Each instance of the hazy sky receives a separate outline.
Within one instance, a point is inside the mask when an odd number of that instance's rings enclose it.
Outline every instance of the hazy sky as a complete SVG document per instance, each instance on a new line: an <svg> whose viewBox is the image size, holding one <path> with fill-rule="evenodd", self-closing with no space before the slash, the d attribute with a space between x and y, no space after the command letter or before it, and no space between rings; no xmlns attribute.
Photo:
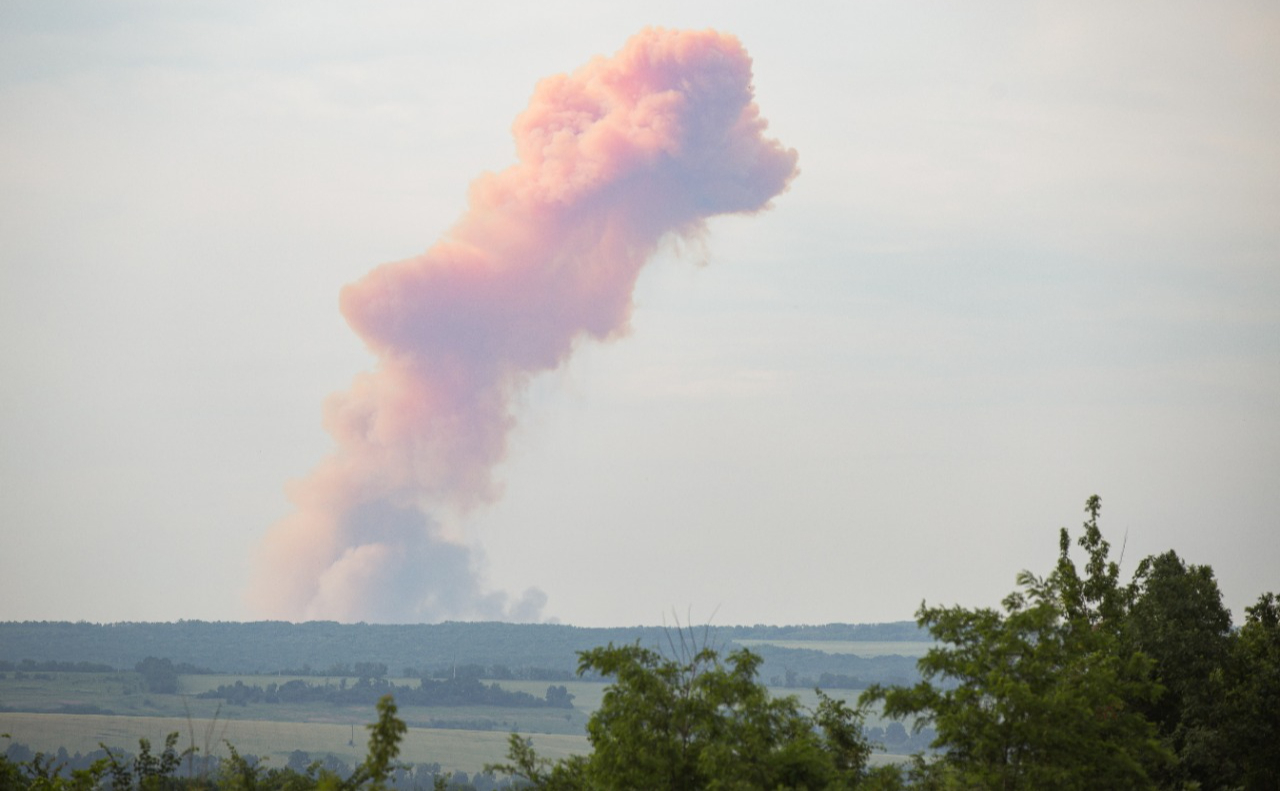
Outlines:
<svg viewBox="0 0 1280 791"><path fill-rule="evenodd" d="M615 52L642 27L712 28L737 35L753 59L757 102L773 136L799 153L800 174L770 212L711 221L703 243L666 248L641 274L626 338L582 343L565 367L536 379L518 402L497 501L460 516L450 535L466 543L486 591L546 593L544 616L587 626L710 620L719 623L869 622L910 618L921 601L987 606L1012 589L1018 570L1049 571L1060 525L1078 529L1087 496L1102 495L1104 534L1124 553L1125 578L1142 556L1174 548L1188 561L1212 565L1236 617L1263 590L1280 590L1280 15L1275 3L750 4L683 1L635 4L233 3L3 3L0 15L0 619L116 620L247 619L252 562L269 528L293 510L285 491L332 450L320 405L375 362L338 311L338 291L380 264L421 254L464 213L470 181L516 162L510 127L541 79Z"/></svg>

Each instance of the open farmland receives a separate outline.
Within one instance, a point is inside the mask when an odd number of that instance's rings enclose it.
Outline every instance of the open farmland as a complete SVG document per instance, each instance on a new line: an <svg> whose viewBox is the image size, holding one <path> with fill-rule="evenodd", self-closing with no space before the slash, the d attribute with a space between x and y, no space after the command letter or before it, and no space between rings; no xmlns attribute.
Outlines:
<svg viewBox="0 0 1280 791"><path fill-rule="evenodd" d="M504 758L509 732L532 736L540 754L552 758L587 751L586 723L603 702L607 681L571 676L579 646L651 641L657 651L667 646L672 634L665 630L587 630L495 624L457 624L400 628L329 624L210 624L187 622L176 624L0 624L0 658L10 664L0 675L0 731L34 750L88 752L104 744L135 752L140 737L159 747L168 733L180 733L179 749L194 745L204 754L226 756L228 741L241 753L269 757L272 766L283 766L295 749L352 763L364 757L368 737L365 726L375 718L373 690L366 696L299 697L263 694L297 680L315 688L353 689L363 683L355 672L362 662L388 673L401 717L410 727L402 759L470 773ZM740 644L763 657L761 678L775 695L796 695L808 709L818 704L812 687L825 674L833 674L831 696L855 705L862 685L903 677L931 642L910 639L914 624L866 628L846 626L725 628L710 638L726 653ZM544 700L551 685L566 688L573 707L538 706L499 696L472 705L458 700L418 706L406 692L419 689L419 674L456 679L462 673L479 674L480 684ZM175 673L176 693L160 693L142 670L142 657L154 665L158 657L181 657L188 667ZM238 684L244 693L217 700L198 695ZM53 666L52 660L90 664L103 669L70 670ZM140 670L106 670L107 666L132 667L136 661ZM518 678L534 669L542 680ZM223 672L196 672L199 667L216 667ZM861 634L884 639L848 640ZM869 728L886 724L871 716ZM299 669L263 673L273 667ZM445 661L453 655L468 661Z"/></svg>
<svg viewBox="0 0 1280 791"><path fill-rule="evenodd" d="M12 711L61 714L96 714L156 718L218 718L231 721L256 720L360 725L374 718L372 705L339 705L325 702L229 704L221 700L196 697L201 693L238 682L264 687L296 680L297 676L220 674L179 676L179 694L141 692L141 681L135 672L112 673L64 673L8 674L0 682L0 707ZM507 732L514 730L532 733L583 734L588 714L598 706L603 694L604 683L576 681L564 684L574 696L574 709L483 705L400 706L399 716L412 726ZM499 684L505 690L526 692L541 699L550 684L544 681L504 681ZM358 679L342 677L316 677L299 679L315 685L353 683ZM394 679L397 686L417 686L417 679Z"/></svg>
<svg viewBox="0 0 1280 791"><path fill-rule="evenodd" d="M0 729L35 750L52 752L62 745L70 752L88 753L102 744L136 749L139 738L147 738L157 747L169 732L180 732L179 747L184 749L193 743L203 753L226 757L228 741L241 753L269 757L270 766L284 766L291 751L299 749L317 756L331 754L353 765L365 756L368 733L359 725L354 730L354 746L351 725L333 723L164 717L143 717L112 715L79 715L0 712ZM439 762L446 770L472 773L505 758L508 736L505 732L410 727L402 744L400 760L412 763ZM539 753L554 758L589 752L585 735L538 734L533 737Z"/></svg>
<svg viewBox="0 0 1280 791"><path fill-rule="evenodd" d="M227 741L242 753L269 757L273 766L283 766L292 750L304 750L315 757L331 754L352 764L363 757L367 740L366 725L375 718L373 707L322 703L251 703L241 706L195 696L200 693L238 682L265 687L298 679L315 684L339 684L344 677L304 677L267 674L208 674L179 676L179 694L143 693L137 673L121 671L113 673L40 673L19 679L10 674L0 680L0 730L35 750L87 753L102 744L134 750L142 737L159 746L167 733L179 732L181 748L195 744L200 754L227 755ZM445 769L472 772L505 758L507 736L512 730L533 737L540 754L554 758L588 751L585 723L602 702L608 682L575 680L562 683L573 696L573 709L480 706L400 706L399 714L410 726L402 759L414 763L440 762ZM502 689L542 696L549 681L510 680L500 682ZM771 688L774 695L796 695L806 707L815 707L819 699L812 689ZM839 689L828 694L855 706L860 690ZM413 686L417 679L393 678L397 686ZM878 717L870 716L867 726L884 725Z"/></svg>

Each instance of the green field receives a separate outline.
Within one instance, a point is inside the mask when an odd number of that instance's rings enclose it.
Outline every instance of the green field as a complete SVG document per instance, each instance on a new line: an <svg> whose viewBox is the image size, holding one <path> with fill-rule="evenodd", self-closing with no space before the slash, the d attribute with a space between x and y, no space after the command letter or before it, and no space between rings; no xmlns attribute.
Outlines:
<svg viewBox="0 0 1280 791"><path fill-rule="evenodd" d="M53 673L25 674L9 672L0 681L0 705L9 708L53 711L65 706L97 706L119 712L146 713L148 696L134 693L141 687L137 674L128 672L94 673Z"/></svg>
<svg viewBox="0 0 1280 791"><path fill-rule="evenodd" d="M363 759L368 736L365 727L376 716L372 706L340 706L326 703L229 705L222 701L196 698L195 694L239 681L251 686L285 682L297 677L272 675L180 675L178 695L143 692L136 672L90 673L7 673L0 685L0 723L0 731L36 750L51 752L64 745L71 753L95 750L100 743L135 750L140 737L159 745L169 732L179 731L183 748L191 744L225 757L228 740L240 753L271 756L272 765L283 765L291 751L300 749L320 756L330 753L350 763ZM447 769L471 772L505 758L507 735L514 731L534 736L539 750L551 758L586 751L585 725L591 710L600 705L604 684L591 682L566 682L579 705L573 709L479 706L401 707L398 715L410 725L401 758L410 762L439 762ZM509 681L501 686L542 697L550 682ZM312 683L339 682L339 677L303 679ZM96 706L104 713L83 713L90 706ZM396 679L397 684L412 685L415 679ZM65 707L78 707L74 713L59 712Z"/></svg>
<svg viewBox="0 0 1280 791"><path fill-rule="evenodd" d="M330 753L353 765L364 759L368 733L360 726L355 727L353 747L351 725L330 723L161 717L45 714L0 712L0 730L35 750L51 752L64 745L69 752L90 752L102 744L136 749L139 738L149 738L154 746L162 743L166 734L179 731L181 749L194 743L202 753L227 757L227 741L241 753L270 757L268 766L284 766L291 751L302 749L317 757ZM485 764L505 760L507 733L498 731L410 728L402 744L399 760L414 763L439 762L447 771L479 772ZM536 734L532 736L539 753L553 759L590 751L585 735Z"/></svg>
<svg viewBox="0 0 1280 791"><path fill-rule="evenodd" d="M305 704L265 703L232 706L218 700L195 698L196 694L240 681L248 685L280 684L301 677L272 675L180 675L178 695L139 692L137 675L129 672L105 673L51 673L52 679L31 680L0 679L0 706L17 710L56 713L64 706L96 706L113 715L180 718L184 717L308 722L344 725L367 723L374 715L372 707L309 703ZM598 681L559 681L574 697L572 710L552 708L508 708L488 706L434 707L402 706L399 715L409 723L425 726L433 721L466 722L483 719L493 721L495 729L534 733L583 734L587 718L601 705L607 683ZM504 690L522 691L541 698L551 681L497 681ZM797 694L806 705L817 704L812 690L776 688L774 694ZM859 690L832 690L832 696L855 703ZM316 684L337 683L341 678L310 677L301 679ZM393 679L397 685L412 685L415 679Z"/></svg>
<svg viewBox="0 0 1280 791"><path fill-rule="evenodd" d="M18 680L12 672L0 681L0 707L14 710L56 713L93 713L153 717L186 717L310 722L344 724L362 724L373 718L373 706L342 706L320 703L253 703L237 707L218 700L196 698L196 694L240 681L248 685L280 684L300 677L272 675L180 675L178 695L141 692L138 674L127 672L110 673L63 673L27 674L28 678ZM604 685L596 682L563 682L575 696L575 709L479 706L401 707L400 716L410 724L428 728L431 724L466 727L482 720L493 730L572 734L583 734L587 717L600 704ZM543 697L550 682L501 681L502 688ZM313 677L302 679L314 684L339 683L341 677ZM416 686L416 679L395 679L397 685ZM98 707L101 712L85 712L90 705ZM74 712L63 712L64 707L78 707ZM36 674L50 678L32 678Z"/></svg>
<svg viewBox="0 0 1280 791"><path fill-rule="evenodd" d="M281 684L298 677L273 675L180 675L179 694L142 693L139 675L124 671L111 673L60 673L30 674L21 679L9 672L0 682L0 731L35 750L51 752L65 746L69 752L90 752L101 744L135 750L140 737L159 745L169 732L179 731L181 748L194 744L204 754L227 756L226 741L243 754L269 756L272 766L283 766L293 750L304 750L316 758L330 753L352 764L363 759L368 736L365 726L375 718L373 706L340 706L326 703L229 705L222 701L194 698L195 694L239 681L247 685ZM601 705L607 683L594 681L561 682L574 696L574 709L478 706L442 707L401 706L398 714L410 727L400 759L415 763L439 762L446 770L473 772L505 758L507 735L514 731L533 737L538 753L553 759L590 750L584 731L589 716ZM542 697L551 681L500 681L501 688ZM811 689L772 689L775 695L796 695L807 708L817 706L817 694ZM855 706L860 690L832 690L831 695ZM340 678L309 677L309 683L338 683ZM396 685L412 686L416 679L394 679ZM883 724L877 717L870 717L868 726ZM99 707L101 713L84 713L89 706ZM66 706L80 707L76 712L59 712Z"/></svg>

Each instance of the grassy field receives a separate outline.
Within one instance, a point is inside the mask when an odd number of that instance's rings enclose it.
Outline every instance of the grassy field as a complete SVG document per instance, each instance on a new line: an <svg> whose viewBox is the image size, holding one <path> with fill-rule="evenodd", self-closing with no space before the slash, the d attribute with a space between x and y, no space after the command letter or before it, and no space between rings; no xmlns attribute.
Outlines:
<svg viewBox="0 0 1280 791"><path fill-rule="evenodd" d="M58 713L96 713L139 717L208 718L324 723L359 726L369 721L374 714L372 705L341 706L325 703L252 703L242 706L229 705L220 700L196 698L196 694L238 681L259 686L284 683L298 677L271 675L180 675L178 694L141 693L138 675L130 672L112 673L65 673L29 674L22 680L13 672L0 679L0 707L18 711ZM480 706L401 706L400 716L413 726L575 735L584 734L587 717L599 704L603 694L603 684L588 682L565 682L575 697L575 709ZM501 683L504 689L523 691L542 698L549 682L511 681ZM315 684L338 683L340 678L311 677L302 679ZM397 685L416 685L416 679L395 679Z"/></svg>
<svg viewBox="0 0 1280 791"><path fill-rule="evenodd" d="M935 644L924 641L841 641L819 640L760 640L742 639L734 641L746 648L763 645L792 649L804 649L820 651L832 654L845 654L868 658L897 655L908 657L921 657Z"/></svg>
<svg viewBox="0 0 1280 791"><path fill-rule="evenodd" d="M8 672L0 682L0 704L10 707L53 709L69 705L96 705L106 707L142 706L143 696L130 693L139 687L137 674L122 672L100 673L53 673L25 674L27 678L20 678L23 674Z"/></svg>
<svg viewBox="0 0 1280 791"><path fill-rule="evenodd" d="M269 766L284 766L292 750L303 749L316 758L330 753L353 765L364 759L369 732L356 725L352 747L352 728L349 724L163 717L45 714L0 712L0 730L35 750L51 752L64 745L69 752L86 753L98 748L99 743L137 750L138 738L146 738L158 747L169 732L180 732L179 746L184 749L194 743L204 755L207 747L213 755L227 757L226 741L232 743L240 753L270 757ZM505 760L508 733L497 731L410 728L404 739L399 760L414 763L439 762L446 770L472 773L481 770L485 764ZM539 753L553 759L587 752L590 748L584 735L534 734L533 739Z"/></svg>
<svg viewBox="0 0 1280 791"><path fill-rule="evenodd" d="M219 700L195 698L199 693L238 681L261 686L293 680L294 676L262 675L180 675L178 694L139 693L136 673L120 672L115 673L52 673L50 678L17 680L12 673L0 681L0 707L16 710L56 713L65 706L96 706L110 714L128 716L211 719L325 723L345 726L366 724L375 715L371 706L340 706L324 703L260 703L236 707ZM508 731L515 727L527 733L582 734L588 717L601 705L607 683L596 681L559 681L573 696L573 710L550 708L509 708L489 706L434 707L402 706L399 714L409 723L424 727L441 722L465 723L480 720L491 720L495 729ZM542 697L551 681L498 681L503 688ZM771 688L775 695L796 694L806 706L816 706L817 698L811 689ZM854 705L860 690L830 690L829 694ZM309 677L302 680L318 684L339 682L340 678ZM413 685L416 679L392 679L396 685Z"/></svg>
<svg viewBox="0 0 1280 791"><path fill-rule="evenodd" d="M138 738L146 737L159 746L168 732L179 731L183 748L191 744L225 757L227 740L242 753L271 756L271 766L283 766L292 750L304 750L318 757L330 752L350 764L362 759L367 741L365 726L375 718L373 706L339 706L325 703L229 705L221 701L194 698L195 694L237 681L260 686L292 680L293 676L263 675L190 675L179 677L179 694L169 695L139 692L140 680L134 672L109 673L48 673L46 678L16 678L13 672L0 681L0 707L0 731L36 750L53 751L64 745L70 752L95 750L99 743L136 750ZM508 708L488 706L436 707L402 706L398 713L410 726L402 759L411 762L439 762L448 770L474 771L505 758L507 734L514 731L533 737L539 752L552 759L589 750L584 731L589 716L602 704L606 682L571 681L563 683L574 696L572 710L549 708ZM550 681L501 681L501 687L542 697ZM819 699L812 689L771 689L775 695L795 695L805 707L815 708ZM855 706L860 690L831 690L830 695ZM920 647L920 643L880 643L879 650L901 645ZM339 678L310 677L309 683L339 682ZM396 685L413 685L415 679L394 679ZM884 725L884 721L872 715L866 725ZM85 713L86 706L98 706L103 713ZM76 712L59 712L65 706L82 707Z"/></svg>
<svg viewBox="0 0 1280 791"><path fill-rule="evenodd" d="M368 732L356 727L354 748L348 744L353 736L349 725L248 720L236 721L180 718L10 713L0 712L0 732L6 732L33 749L51 753L63 745L71 752L89 753L101 743L136 748L139 738L148 738L157 748L169 732L180 732L179 749L195 744L201 755L227 756L226 742L233 744L240 753L269 757L267 766L284 767L292 750L303 749L316 758L330 753L353 766L364 758ZM506 760L507 733L410 728L405 738L399 760L412 763L439 762L446 771L478 772L486 765ZM584 736L532 734L533 744L539 754L552 760L589 752L589 744ZM876 753L871 760L873 765L902 762L906 756Z"/></svg>

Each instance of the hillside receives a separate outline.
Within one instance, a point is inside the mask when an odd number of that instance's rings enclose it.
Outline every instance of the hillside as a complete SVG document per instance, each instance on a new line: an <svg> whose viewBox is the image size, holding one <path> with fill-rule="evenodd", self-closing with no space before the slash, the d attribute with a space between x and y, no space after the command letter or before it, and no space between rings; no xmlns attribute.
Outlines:
<svg viewBox="0 0 1280 791"><path fill-rule="evenodd" d="M660 627L585 628L565 625L456 622L412 625L344 624L333 622L221 622L183 621L171 623L0 622L0 661L16 664L24 661L93 662L128 670L149 656L224 673L324 672L354 667L355 663L382 663L395 674L418 675L464 665L478 666L492 677L567 678L576 673L578 653L597 646L636 643L663 649L679 636L674 630ZM731 626L693 629L693 638L730 650L746 640L764 659L763 678L817 678L823 674L889 682L915 677L914 661L930 638L910 621L884 624L832 624L816 626ZM806 648L849 642L909 644L901 655L861 656Z"/></svg>

